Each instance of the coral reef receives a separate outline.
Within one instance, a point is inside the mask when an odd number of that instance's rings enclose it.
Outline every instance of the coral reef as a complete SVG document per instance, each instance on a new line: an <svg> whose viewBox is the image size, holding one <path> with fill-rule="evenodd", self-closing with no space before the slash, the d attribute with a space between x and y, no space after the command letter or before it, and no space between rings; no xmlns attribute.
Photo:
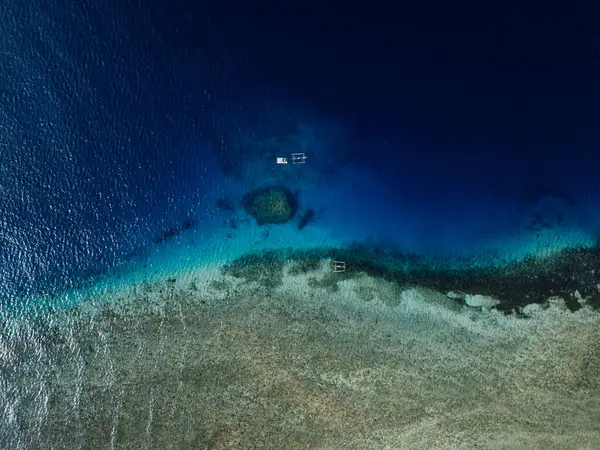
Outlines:
<svg viewBox="0 0 600 450"><path fill-rule="evenodd" d="M268 251L258 254L251 254L245 255L224 266L222 270L223 274L243 279L248 282L254 281L263 286L273 288L281 285L283 281L283 268L286 252L281 252Z"/></svg>
<svg viewBox="0 0 600 450"><path fill-rule="evenodd" d="M388 255L381 254L368 245L354 244L344 248L321 248L309 250L281 250L247 255L236 260L228 266L225 274L251 281L259 281L263 276L273 281L279 276L283 262L291 264L290 274L305 274L315 269L325 259L342 260L348 262L346 271L341 273L332 272L322 279L309 281L315 287L327 288L331 292L337 291L339 282L352 279L365 274L373 278L395 283L402 287L419 286L441 292L446 292L448 297L461 304L477 307L494 308L508 315L517 314L520 309L532 303L546 304L550 297L561 297L569 311L578 311L584 304L595 310L600 310L600 247L563 250L552 257L531 258L497 267L458 267L450 261L434 264L430 259L395 250Z"/></svg>
<svg viewBox="0 0 600 450"><path fill-rule="evenodd" d="M253 191L247 194L242 198L242 203L246 212L250 215L254 217L259 225L270 224L277 224L286 223L294 217L297 209L297 201L295 195L287 188L280 186L273 186Z"/></svg>

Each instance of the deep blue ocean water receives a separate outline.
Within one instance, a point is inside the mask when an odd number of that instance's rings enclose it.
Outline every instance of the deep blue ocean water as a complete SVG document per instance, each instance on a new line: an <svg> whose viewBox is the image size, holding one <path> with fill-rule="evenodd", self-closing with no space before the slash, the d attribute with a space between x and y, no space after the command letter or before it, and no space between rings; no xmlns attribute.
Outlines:
<svg viewBox="0 0 600 450"><path fill-rule="evenodd" d="M232 218L215 206L225 196L237 203L247 190L284 181L300 192L302 208L320 210L316 221L300 231L291 223L278 245L308 244L313 228L315 246L381 238L415 251L440 253L489 251L511 258L565 246L595 244L598 231L598 90L596 82L599 66L590 23L584 19L574 28L578 11L544 42L537 40L526 19L534 12L504 12L475 24L469 17L453 16L451 23L415 7L389 17L384 8L338 14L334 7L322 6L318 15L310 5L239 7L234 14L216 5L176 3L74 5L60 2L12 5L4 11L1 51L0 183L2 220L0 254L3 305L24 296L60 292L141 264L168 245L201 260L220 260L219 247L247 249L233 237L214 237ZM306 165L277 166L274 159L296 151L306 152ZM549 37L556 11L536 22L537 32ZM241 243L248 229L240 227L235 234Z"/></svg>

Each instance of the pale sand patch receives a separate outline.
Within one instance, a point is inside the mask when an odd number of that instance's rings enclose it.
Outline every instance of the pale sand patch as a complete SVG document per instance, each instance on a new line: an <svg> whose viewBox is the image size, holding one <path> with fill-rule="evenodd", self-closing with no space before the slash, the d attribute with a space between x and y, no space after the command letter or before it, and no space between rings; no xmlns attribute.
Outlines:
<svg viewBox="0 0 600 450"><path fill-rule="evenodd" d="M394 449L589 449L600 447L600 315L586 307L573 314L551 307L526 320L468 308L438 293L418 288L402 289L394 284L364 275L338 283L338 289L331 289L330 261L324 261L318 270L295 276L286 267L282 284L272 290L206 269L178 274L176 282L160 281L129 285L89 300L74 310L40 318L5 318L0 333L0 408L5 418L0 435L0 448L184 448L207 449L241 448Z"/></svg>

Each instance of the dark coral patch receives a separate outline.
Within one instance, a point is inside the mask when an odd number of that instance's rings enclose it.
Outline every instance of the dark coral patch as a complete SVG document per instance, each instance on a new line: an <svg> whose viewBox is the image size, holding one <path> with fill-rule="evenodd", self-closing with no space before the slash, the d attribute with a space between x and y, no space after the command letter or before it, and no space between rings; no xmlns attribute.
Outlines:
<svg viewBox="0 0 600 450"><path fill-rule="evenodd" d="M156 245L180 235L185 231L190 229L194 227L197 223L195 219L186 219L182 224L166 230L160 235L153 240Z"/></svg>
<svg viewBox="0 0 600 450"><path fill-rule="evenodd" d="M235 212L235 204L234 202L231 198L227 197L222 197L224 198L219 198L216 202L216 206L218 210Z"/></svg>
<svg viewBox="0 0 600 450"><path fill-rule="evenodd" d="M292 219L296 213L297 209L297 197L288 189L281 186L273 186L250 192L243 197L242 203L246 212L250 215L254 217L259 225L270 224L280 224L285 223Z"/></svg>
<svg viewBox="0 0 600 450"><path fill-rule="evenodd" d="M298 230L301 230L307 225L315 220L315 214L314 210L310 209L308 209L302 217L298 225Z"/></svg>
<svg viewBox="0 0 600 450"><path fill-rule="evenodd" d="M582 307L579 296L586 300L582 302L594 310L600 310L600 290L596 277L600 278L600 246L595 248L577 248L564 250L551 257L531 257L519 262L513 262L497 267L459 267L450 260L437 262L426 256L421 256L393 248L381 249L366 243L355 243L341 248L319 248L303 250L285 249L245 255L227 266L225 274L265 284L267 279L280 281L284 263L291 263L290 274L306 274L318 269L324 259L346 261L347 270L339 273L330 272L319 280L311 278L309 285L336 291L340 281L354 278L363 273L395 283L401 288L423 286L444 293L456 291L468 294L488 295L501 301L495 308L506 314L518 314L519 309L532 303L544 304L550 297L561 297L570 311L576 311Z"/></svg>

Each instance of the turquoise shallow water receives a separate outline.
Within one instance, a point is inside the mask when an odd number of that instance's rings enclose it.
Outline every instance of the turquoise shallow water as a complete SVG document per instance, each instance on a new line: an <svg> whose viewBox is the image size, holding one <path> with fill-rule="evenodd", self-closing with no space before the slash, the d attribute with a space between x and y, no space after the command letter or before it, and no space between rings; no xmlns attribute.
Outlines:
<svg viewBox="0 0 600 450"><path fill-rule="evenodd" d="M460 199L438 211L413 204L407 195L403 209L398 207L402 193L397 194L371 169L338 164L332 172L323 173L320 158L328 159L327 148L320 154L312 152L306 164L282 166L259 155L248 155L237 169L245 176L221 176L212 194L206 195L197 203L190 203L184 216L196 222L187 230L174 221L172 227L180 230L177 234L162 241L141 243L142 249L123 260L121 266L97 279L87 286L53 295L33 296L46 303L73 302L77 291L102 290L106 286L126 284L130 280L152 279L157 276L165 276L174 271L183 271L201 266L218 266L252 252L283 249L345 248L357 243L370 245L383 251L415 254L456 268L501 266L533 256L538 257L550 256L566 248L592 247L596 245L595 234L573 213L556 199L542 199L567 217L564 223L549 227L530 227L527 223L536 212L536 206L520 211L510 204L494 204L476 214L460 213ZM298 213L289 223L260 226L241 206L241 198L251 188L283 184L298 194ZM308 208L316 211L315 218L301 230L297 230L301 217ZM223 198L232 203L233 210L219 208L218 204ZM388 260L391 265L405 264L401 257Z"/></svg>
<svg viewBox="0 0 600 450"><path fill-rule="evenodd" d="M238 160L232 173L223 173L214 160L212 168L200 172L196 180L190 180L188 189L195 192L194 184L212 186L200 199L194 196L177 205L177 212L170 221L161 222L169 227L164 231L154 225L149 237L137 239L136 247L112 270L79 287L55 292L50 290L25 297L28 306L74 304L89 291L101 292L109 286L121 286L131 282L166 277L171 273L188 271L198 267L217 267L249 253L283 249L345 248L359 243L396 255L385 260L389 267L404 266L403 252L425 258L433 263L455 268L482 267L498 267L530 257L551 256L564 249L596 246L596 237L593 224L583 206L576 208L549 192L528 205L495 202L482 195L478 203L465 203L465 197L451 191L439 193L438 204L426 204L424 199L415 200L410 182L400 190L401 182L391 183L373 168L344 160L344 151L334 152L336 141L327 135L316 138L310 126L306 125L284 145L265 151L262 144ZM241 198L251 189L277 185L286 186L298 196L298 211L290 223L260 226L243 208ZM308 149L306 164L276 165L276 156ZM307 208L316 212L314 218L300 231L298 225ZM5 303L20 308L23 301L9 298ZM550 224L531 224L538 215ZM175 217L185 217L192 225L188 228ZM551 221L558 213L564 218L559 224ZM439 179L427 181L431 183L445 182ZM314 124L317 131L324 124ZM230 207L222 207L223 199Z"/></svg>

